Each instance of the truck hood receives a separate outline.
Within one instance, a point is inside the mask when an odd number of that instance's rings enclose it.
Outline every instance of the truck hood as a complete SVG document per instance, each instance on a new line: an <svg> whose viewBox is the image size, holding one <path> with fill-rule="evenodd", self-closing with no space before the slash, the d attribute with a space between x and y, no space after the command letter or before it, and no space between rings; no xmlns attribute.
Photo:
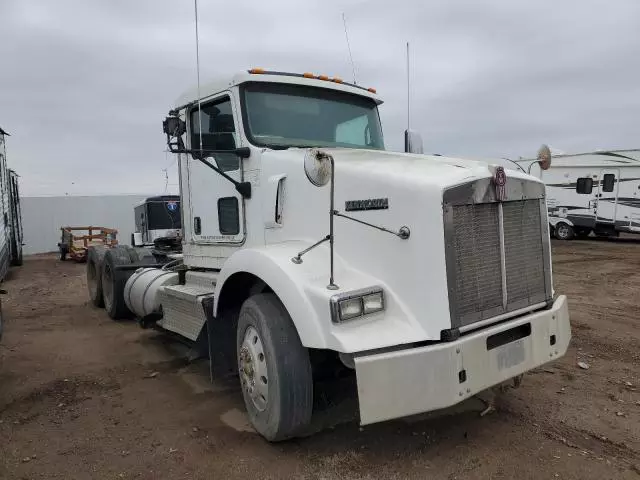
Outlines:
<svg viewBox="0 0 640 480"><path fill-rule="evenodd" d="M443 214L443 193L453 186L492 178L489 162L381 151L323 148L321 150L335 158L335 209L355 219L393 231L408 226L411 236L404 240L393 234L340 217L334 219L336 281L342 292L374 286L383 286L387 308L384 314L331 326L331 338L326 342L341 351L357 351L428 340L440 340L441 331L451 328L448 295ZM307 180L303 167L304 157L309 154L309 149L291 149L284 151L264 151L262 157L262 182L286 176L286 192L282 227L267 231L265 238L267 245L301 240L305 247L328 235L329 203L329 186L317 188ZM308 268L310 295L318 295L318 305L329 304L326 297L333 294L326 289L328 274L328 248L326 244L310 252L301 268ZM508 170L507 177L540 182L520 172ZM266 204L265 212L272 215L274 205Z"/></svg>

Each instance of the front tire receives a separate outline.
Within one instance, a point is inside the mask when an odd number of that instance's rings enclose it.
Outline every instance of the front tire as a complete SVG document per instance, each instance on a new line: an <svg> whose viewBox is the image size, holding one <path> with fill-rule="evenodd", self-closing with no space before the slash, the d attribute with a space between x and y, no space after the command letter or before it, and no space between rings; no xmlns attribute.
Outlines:
<svg viewBox="0 0 640 480"><path fill-rule="evenodd" d="M568 224L563 222L559 222L555 227L555 235L558 240L569 240L573 238L574 234L573 228Z"/></svg>
<svg viewBox="0 0 640 480"><path fill-rule="evenodd" d="M269 441L281 441L302 434L310 425L313 403L313 386L311 365L308 350L302 345L297 332L287 311L277 297L272 293L254 295L245 301L240 311L236 338L238 365L243 396L248 415L253 426L259 434Z"/></svg>

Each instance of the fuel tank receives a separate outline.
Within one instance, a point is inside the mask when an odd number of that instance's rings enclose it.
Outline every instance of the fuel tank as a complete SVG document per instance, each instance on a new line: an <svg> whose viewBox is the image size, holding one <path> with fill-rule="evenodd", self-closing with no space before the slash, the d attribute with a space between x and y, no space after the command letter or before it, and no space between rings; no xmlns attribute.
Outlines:
<svg viewBox="0 0 640 480"><path fill-rule="evenodd" d="M157 268L140 268L133 273L126 283L124 289L124 296L125 302L130 311L134 313L138 318L143 318L149 315L160 313L160 306L158 294L159 290L165 286L179 284L178 273Z"/></svg>

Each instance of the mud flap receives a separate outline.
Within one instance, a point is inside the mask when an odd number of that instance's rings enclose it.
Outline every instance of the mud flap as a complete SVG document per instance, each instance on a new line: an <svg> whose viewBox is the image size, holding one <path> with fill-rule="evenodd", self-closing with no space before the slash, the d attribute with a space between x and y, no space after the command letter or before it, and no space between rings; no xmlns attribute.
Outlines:
<svg viewBox="0 0 640 480"><path fill-rule="evenodd" d="M234 316L232 312L237 311L233 309L217 317L213 316L214 297L210 296L202 300L202 304L206 318L205 329L208 342L208 348L210 364L210 375L211 381L217 380L229 377L237 372L236 357L236 340L235 335L236 331L235 327L237 323L237 314Z"/></svg>

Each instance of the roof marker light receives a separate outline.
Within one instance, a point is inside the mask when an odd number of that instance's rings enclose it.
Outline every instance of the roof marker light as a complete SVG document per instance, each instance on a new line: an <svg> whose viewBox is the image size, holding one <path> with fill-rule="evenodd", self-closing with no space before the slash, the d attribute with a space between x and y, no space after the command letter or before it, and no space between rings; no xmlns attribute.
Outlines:
<svg viewBox="0 0 640 480"><path fill-rule="evenodd" d="M318 78L320 80L328 81L329 79L330 78L326 75L319 75Z"/></svg>
<svg viewBox="0 0 640 480"><path fill-rule="evenodd" d="M377 90L374 88L370 87L366 90L368 91L375 94L376 92L377 94Z"/></svg>
<svg viewBox="0 0 640 480"><path fill-rule="evenodd" d="M303 77L306 78L316 78L316 76L312 73L308 72L304 72L306 73L303 73Z"/></svg>
<svg viewBox="0 0 640 480"><path fill-rule="evenodd" d="M261 74L265 72L266 71L262 68L253 68L249 70L250 75L251 74Z"/></svg>
<svg viewBox="0 0 640 480"><path fill-rule="evenodd" d="M342 79L338 77L334 77L332 80L333 82L338 83L343 83L343 80Z"/></svg>

